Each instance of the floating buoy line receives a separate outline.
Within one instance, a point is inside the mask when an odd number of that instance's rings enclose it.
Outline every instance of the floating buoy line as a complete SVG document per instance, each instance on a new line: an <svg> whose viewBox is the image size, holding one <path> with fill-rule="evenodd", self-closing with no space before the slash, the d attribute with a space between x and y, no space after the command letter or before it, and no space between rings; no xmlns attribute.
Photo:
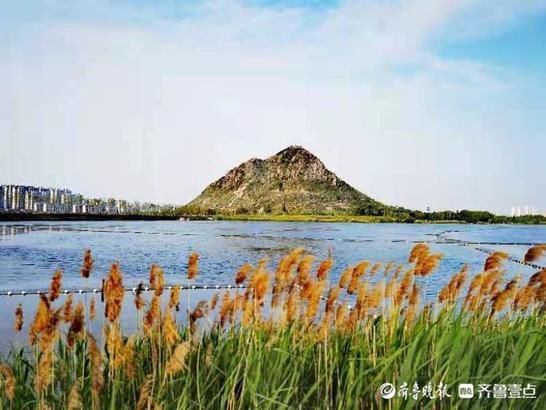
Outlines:
<svg viewBox="0 0 546 410"><path fill-rule="evenodd" d="M531 242L493 242L483 241L477 242L448 238L444 235L454 231L445 231L435 235L437 240L408 240L404 239L380 240L364 240L363 242L421 243L432 244L449 244L468 247L482 253L490 255L496 251L494 249L482 247L482 245L511 246L533 246L540 245L543 243ZM177 286L182 290L219 290L246 289L246 285L241 284L237 285L229 284L182 284L178 285L168 285L163 288L169 290ZM16 290L12 291L0 290L0 296L19 296L47 294L48 290L38 289L32 289L30 290ZM68 288L62 290L61 293L66 295L71 294L103 294L103 288ZM538 270L546 269L546 267L538 264L526 262L522 260L509 255L507 259L508 261L532 268ZM142 287L125 287L124 292L131 292L135 294L139 291L146 292L155 290L154 288L138 285ZM321 300L327 300L326 296L321 296ZM351 310L351 306L347 304L347 307Z"/></svg>

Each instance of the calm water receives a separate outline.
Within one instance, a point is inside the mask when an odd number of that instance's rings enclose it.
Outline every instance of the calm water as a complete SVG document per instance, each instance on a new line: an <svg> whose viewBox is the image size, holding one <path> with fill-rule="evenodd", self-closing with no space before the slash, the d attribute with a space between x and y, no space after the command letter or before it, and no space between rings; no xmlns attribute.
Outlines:
<svg viewBox="0 0 546 410"><path fill-rule="evenodd" d="M497 242L508 243L521 242L546 243L546 227L534 226L359 224L236 222L183 222L177 221L117 222L94 222L0 223L0 291L11 291L48 288L51 275L56 268L64 270L64 287L79 288L84 284L79 274L84 248L92 248L96 264L88 285L98 288L112 261L119 261L125 276L125 285L135 286L141 281L146 281L150 264L156 263L164 267L168 283L185 283L187 258L193 250L200 254L200 273L197 282L205 284L232 284L235 270L246 262L255 263L264 256L269 257L271 269L291 248L303 247L322 260L330 249L336 262L331 277L336 280L344 267L362 260L405 262L415 241L430 241L432 250L445 255L438 272L427 278L424 288L431 298L464 263L468 263L475 274L481 270L486 255L469 247L446 243L446 238L476 242ZM26 342L27 328L19 334L13 334L13 313L18 302L23 304L27 326L33 316L36 305L36 296L18 296L0 296L0 352L13 343L22 344ZM211 291L183 291L179 321L184 319L184 312L203 298L211 298ZM123 326L129 332L136 326L132 298L128 293L125 303ZM486 247L504 250L521 259L528 246L518 245L482 245ZM533 273L533 269L510 262L508 276L520 272L525 278ZM99 335L101 321L97 320L93 325ZM92 296L86 295L87 303Z"/></svg>
<svg viewBox="0 0 546 410"><path fill-rule="evenodd" d="M302 247L323 259L331 248L336 263L332 276L336 278L344 267L362 260L405 262L414 241L432 241L432 250L446 254L439 272L432 277L430 285L433 289L445 283L446 279L464 263L469 263L477 273L484 262L484 255L470 248L443 243L445 238L475 241L502 242L546 242L546 226L440 225L301 223L258 222L227 222L135 221L97 222L0 223L0 290L13 290L47 288L52 273L57 267L64 271L64 286L77 287L82 285L79 272L84 248L91 248L96 261L95 269L89 282L89 286L97 286L113 261L120 261L127 285L132 285L146 279L150 265L155 262L164 268L168 282L184 282L187 257L193 250L201 254L199 283L231 283L235 270L246 262L254 263L263 256L267 256L273 265L292 248ZM504 250L521 259L525 251L526 246L488 246ZM513 268L530 274L526 268L516 264Z"/></svg>

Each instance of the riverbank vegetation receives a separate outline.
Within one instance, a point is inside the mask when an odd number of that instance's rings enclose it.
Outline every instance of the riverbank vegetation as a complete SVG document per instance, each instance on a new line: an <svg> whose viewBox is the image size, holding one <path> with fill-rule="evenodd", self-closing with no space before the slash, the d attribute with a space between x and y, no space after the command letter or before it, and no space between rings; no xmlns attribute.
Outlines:
<svg viewBox="0 0 546 410"><path fill-rule="evenodd" d="M461 223L482 224L524 224L535 225L546 224L546 216L540 215L528 215L516 217L497 215L483 211L450 211L432 212L410 211L388 212L376 214L317 214L263 213L249 213L248 210L242 209L235 212L220 212L210 209L203 210L192 207L181 207L173 211L151 214L104 215L98 214L51 214L16 212L0 212L0 221L73 221L136 220L176 220L180 219L197 220L265 221L292 222L330 222L335 223L339 222L354 223L436 223L457 224Z"/></svg>
<svg viewBox="0 0 546 410"><path fill-rule="evenodd" d="M382 212L345 214L306 214L272 213L263 212L259 213L253 213L246 209L241 209L230 212L223 212L211 209L201 209L194 207L181 207L176 210L176 215L183 218L196 219L266 221L297 222L345 222L368 223L443 223L498 224L546 224L546 216L540 215L529 215L514 217L493 214L486 211L444 211L432 212L412 211L401 208L386 209Z"/></svg>
<svg viewBox="0 0 546 410"><path fill-rule="evenodd" d="M454 274L435 298L426 294L427 282L436 274L442 255L419 243L412 250L407 264L361 262L343 269L335 280L329 278L335 262L332 257L315 264L314 257L296 248L274 266L263 258L254 266L246 264L233 274L235 289L217 293L209 300L202 300L186 312L179 286L166 286L162 269L154 264L150 269L149 283L139 285L134 291L126 293L121 265L114 263L106 276L102 292L104 305L97 299L76 302L62 293L62 271L54 272L49 291L39 296L35 317L27 317L20 306L14 313L14 331L29 333L28 347L14 348L0 364L0 402L2 408L136 409L176 409L199 408L230 409L328 408L345 409L400 408L508 408L543 409L546 396L546 270L538 271L525 280L520 276L506 277L505 265L509 255L498 251L488 256L482 272L471 272L466 265ZM528 397L501 400L492 398L460 400L455 387L460 383L500 383L523 386ZM125 335L121 320L124 297L133 299L139 331ZM92 252L85 251L81 273L84 281L94 273ZM197 280L199 257L194 253L188 258L187 280ZM399 391L391 400L382 398L378 389L386 382L392 383ZM546 245L529 249L524 258L528 262L538 261L546 252ZM101 334L92 334L89 324L103 321ZM399 393L402 386L410 386L406 397ZM105 318L97 316L102 307ZM147 288L152 298L144 297Z"/></svg>

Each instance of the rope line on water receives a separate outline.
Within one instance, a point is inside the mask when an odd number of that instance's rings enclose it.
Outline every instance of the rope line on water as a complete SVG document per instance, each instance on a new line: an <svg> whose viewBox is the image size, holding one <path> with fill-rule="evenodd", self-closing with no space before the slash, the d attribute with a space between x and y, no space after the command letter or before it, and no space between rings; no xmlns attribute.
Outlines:
<svg viewBox="0 0 546 410"><path fill-rule="evenodd" d="M171 290L176 286L180 287L180 290L219 290L224 289L228 290L235 289L246 289L248 286L241 284L238 285L226 284L221 285L198 284L194 285L167 285L163 288L166 290ZM50 291L34 289L35 290L0 291L0 296L15 297L15 296L46 295ZM99 288L75 288L71 289L64 289L59 292L64 295L75 294L98 294L103 295L103 290ZM333 304L340 305L344 304L349 310L353 309L352 305L344 301L336 300ZM136 294L139 289L138 287L125 287L124 291ZM144 287L139 290L145 292L151 292L155 291L155 288L149 287ZM327 302L328 298L321 294L320 299ZM301 290L301 286L295 285L296 289Z"/></svg>
<svg viewBox="0 0 546 410"><path fill-rule="evenodd" d="M444 235L450 231L437 234L437 237L442 239L448 243L459 244L457 245L469 247L477 251L490 255L496 251L494 249L481 247L481 245L488 245L511 246L534 246L541 245L544 243L526 242L514 242L510 243L502 242L478 242L466 241L457 239L445 238ZM538 270L542 270L546 269L546 267L538 264L527 262L509 255L507 259L508 261L529 267Z"/></svg>
<svg viewBox="0 0 546 410"><path fill-rule="evenodd" d="M170 291L174 286L179 286L181 290L208 290L231 289L243 289L247 287L245 285L219 284L209 285L211 284L197 284L193 285L168 285L163 288ZM31 290L4 291L0 291L0 296L20 296L33 295L48 294L49 290L37 289L33 289ZM60 291L61 294L103 294L102 288L67 288ZM124 292L132 292L136 294L138 287L125 287ZM155 288L149 287L144 287L140 289L145 292L151 291L155 291Z"/></svg>
<svg viewBox="0 0 546 410"><path fill-rule="evenodd" d="M467 241L444 237L451 231L446 231L435 235L438 240L427 240L423 241L402 239L403 240L388 240L385 242L402 243L423 243L450 244L469 247L475 250L490 255L496 250L475 245L525 246L535 246L543 243L525 242L477 242ZM246 285L241 284L237 285L229 284L197 284L189 285L168 285L163 288L169 290L176 286L180 287L180 290L196 290L245 289ZM10 291L0 290L0 296L21 296L47 294L49 290L37 289L21 290ZM103 288L69 288L61 290L61 293L66 295L71 294L103 294ZM538 270L546 269L544 266L537 264L524 261L509 255L507 260L511 262L520 264ZM138 287L125 287L123 291L136 293L139 288ZM151 291L155 291L155 289L150 287L143 287L139 290L146 292ZM377 240L370 239L363 242L377 242ZM321 296L321 300L327 300L326 296ZM350 310L351 305L347 305Z"/></svg>

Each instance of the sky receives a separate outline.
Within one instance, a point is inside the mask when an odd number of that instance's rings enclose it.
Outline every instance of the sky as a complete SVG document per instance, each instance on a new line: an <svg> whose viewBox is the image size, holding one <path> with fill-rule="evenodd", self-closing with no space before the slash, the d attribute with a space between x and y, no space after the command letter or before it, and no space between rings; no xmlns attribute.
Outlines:
<svg viewBox="0 0 546 410"><path fill-rule="evenodd" d="M354 187L385 203L416 209L485 209L505 214L519 204L546 214L546 1L526 0L359 0L227 0L223 1L127 0L23 0L16 2L0 0L0 183L66 187L90 197L112 197L163 203L186 203L230 169L252 157L265 158L292 144L302 145L323 160L326 166Z"/></svg>

